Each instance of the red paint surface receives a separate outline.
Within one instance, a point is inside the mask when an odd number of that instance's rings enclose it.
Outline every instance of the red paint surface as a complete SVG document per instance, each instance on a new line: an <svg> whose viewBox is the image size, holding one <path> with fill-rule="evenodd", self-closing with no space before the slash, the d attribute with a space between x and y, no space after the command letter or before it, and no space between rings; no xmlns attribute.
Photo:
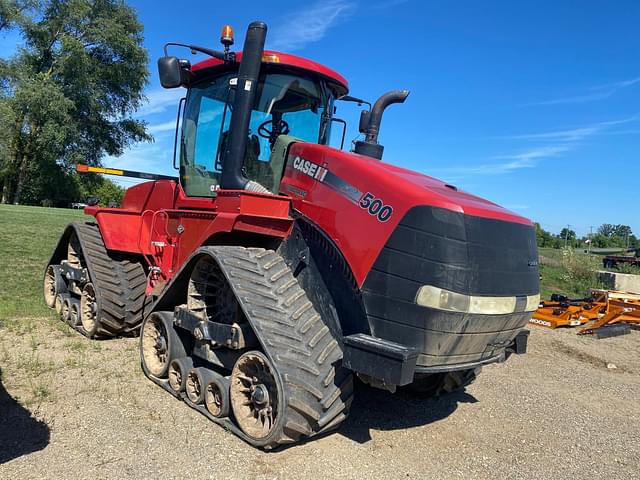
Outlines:
<svg viewBox="0 0 640 480"><path fill-rule="evenodd" d="M344 77L335 71L321 64L305 58L294 55L271 51L264 51L263 57L273 56L274 55L279 58L279 62L275 62L263 61L263 63L271 63L275 65L284 65L299 68L310 72L319 74L333 81L343 90L340 94L346 94L348 91L348 82ZM223 61L215 58L209 58L192 66L192 71L197 72L208 68L225 65ZM242 52L236 52L236 59L239 63L242 57Z"/></svg>
<svg viewBox="0 0 640 480"><path fill-rule="evenodd" d="M286 172L281 184L281 192L290 194L293 199L293 206L320 227L337 245L351 267L358 285L362 285L375 260L394 229L409 209L419 205L427 205L475 216L531 225L530 221L488 201L467 193L449 188L445 183L430 177L363 156L340 151L329 147L298 142L291 147ZM385 222L381 222L352 200L328 186L291 167L292 161L297 155L325 168L359 190L362 194L369 193L394 208L393 215ZM306 192L303 198L296 191Z"/></svg>
<svg viewBox="0 0 640 480"><path fill-rule="evenodd" d="M144 183L128 189L121 208L86 207L85 213L95 216L107 249L144 255L149 266L159 267L161 272L151 278L147 288L149 294L154 287L163 285L170 280L193 252L205 243L216 244L215 235L232 232L250 232L272 237L286 238L290 233L293 220L289 217L290 199L286 197L235 191L221 191L216 199L190 198L185 196L181 186L172 181L157 181Z"/></svg>

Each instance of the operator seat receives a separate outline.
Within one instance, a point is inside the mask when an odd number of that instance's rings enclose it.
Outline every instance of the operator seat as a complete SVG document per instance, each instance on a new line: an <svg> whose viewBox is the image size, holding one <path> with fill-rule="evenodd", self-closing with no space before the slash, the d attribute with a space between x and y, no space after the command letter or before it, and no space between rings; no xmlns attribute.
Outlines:
<svg viewBox="0 0 640 480"><path fill-rule="evenodd" d="M261 161L259 158L261 150L261 147L259 139L257 135L253 134L249 136L243 167L246 177L251 180L257 182L267 189L272 191L274 181L273 174L269 161Z"/></svg>
<svg viewBox="0 0 640 480"><path fill-rule="evenodd" d="M252 133L248 138L243 165L243 172L248 179L258 183L270 191L272 191L274 184L274 176L269 161L261 161L259 158L261 151L261 147L259 137ZM230 132L226 131L222 135L220 146L220 151L223 152L226 150L226 146Z"/></svg>

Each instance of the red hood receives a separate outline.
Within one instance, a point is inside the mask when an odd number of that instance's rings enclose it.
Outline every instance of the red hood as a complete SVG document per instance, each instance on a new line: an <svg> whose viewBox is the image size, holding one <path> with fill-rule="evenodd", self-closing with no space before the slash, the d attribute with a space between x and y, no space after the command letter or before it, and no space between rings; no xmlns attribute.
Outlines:
<svg viewBox="0 0 640 480"><path fill-rule="evenodd" d="M352 154L362 159L374 168L381 170L396 178L404 184L403 188L407 188L419 197L423 197L427 204L441 207L450 210L475 216L485 217L525 224L532 225L531 221L502 207L495 203L461 190L454 186L429 176L406 169L358 155Z"/></svg>
<svg viewBox="0 0 640 480"><path fill-rule="evenodd" d="M361 285L386 242L407 213L415 207L429 206L477 217L481 217L532 226L530 221L488 201L459 190L431 177L360 155L346 152L325 146L300 142L292 145L289 150L287 165L280 187L283 193L291 196L294 208L320 227L335 243L343 253L353 272L357 282ZM377 215L383 208L386 213L382 219ZM369 207L374 203L379 207L374 212Z"/></svg>

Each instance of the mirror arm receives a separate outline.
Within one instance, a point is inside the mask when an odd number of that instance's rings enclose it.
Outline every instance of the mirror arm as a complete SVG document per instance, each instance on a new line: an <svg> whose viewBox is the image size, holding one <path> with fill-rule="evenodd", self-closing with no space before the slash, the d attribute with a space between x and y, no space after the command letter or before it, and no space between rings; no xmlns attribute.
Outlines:
<svg viewBox="0 0 640 480"><path fill-rule="evenodd" d="M371 110L372 106L373 105L369 102L359 98L348 95L344 95L338 98L337 99L337 100L356 103L360 106L364 104L368 105L369 106L369 110Z"/></svg>
<svg viewBox="0 0 640 480"><path fill-rule="evenodd" d="M168 56L168 46L177 46L186 48L190 49L193 54L199 52L204 54L224 61L228 60L229 56L223 52L207 48L194 45L185 44L174 42L167 42L164 46L164 52L165 56Z"/></svg>

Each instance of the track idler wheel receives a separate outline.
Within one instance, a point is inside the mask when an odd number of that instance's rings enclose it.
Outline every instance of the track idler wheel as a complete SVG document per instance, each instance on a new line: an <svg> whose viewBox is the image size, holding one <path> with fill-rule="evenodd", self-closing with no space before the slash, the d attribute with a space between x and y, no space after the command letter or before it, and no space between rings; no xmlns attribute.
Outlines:
<svg viewBox="0 0 640 480"><path fill-rule="evenodd" d="M228 417L230 409L230 382L227 378L220 376L214 376L205 387L205 395L204 400L205 406L211 415L218 418Z"/></svg>
<svg viewBox="0 0 640 480"><path fill-rule="evenodd" d="M44 297L46 305L51 308L56 308L56 296L67 292L67 288L60 272L60 267L57 265L49 265L45 273L44 280Z"/></svg>
<svg viewBox="0 0 640 480"><path fill-rule="evenodd" d="M279 413L284 399L283 390L272 363L261 351L249 351L240 356L235 364L231 375L230 386L231 405L237 422L242 431L253 440L257 442L278 434L282 423Z"/></svg>
<svg viewBox="0 0 640 480"><path fill-rule="evenodd" d="M172 361L180 358L187 357L187 353L182 339L176 330L173 323L173 316L172 312L154 312L145 319L141 327L140 342L141 362L143 370L149 375L159 378L166 378Z"/></svg>
<svg viewBox="0 0 640 480"><path fill-rule="evenodd" d="M177 393L183 392L185 389L188 373L193 367L193 360L189 357L184 357L182 358L174 359L170 364L168 372L168 382L173 391Z"/></svg>
<svg viewBox="0 0 640 480"><path fill-rule="evenodd" d="M77 268L82 268L83 266L82 249L77 235L74 231L70 236L67 248L67 260L70 265Z"/></svg>

